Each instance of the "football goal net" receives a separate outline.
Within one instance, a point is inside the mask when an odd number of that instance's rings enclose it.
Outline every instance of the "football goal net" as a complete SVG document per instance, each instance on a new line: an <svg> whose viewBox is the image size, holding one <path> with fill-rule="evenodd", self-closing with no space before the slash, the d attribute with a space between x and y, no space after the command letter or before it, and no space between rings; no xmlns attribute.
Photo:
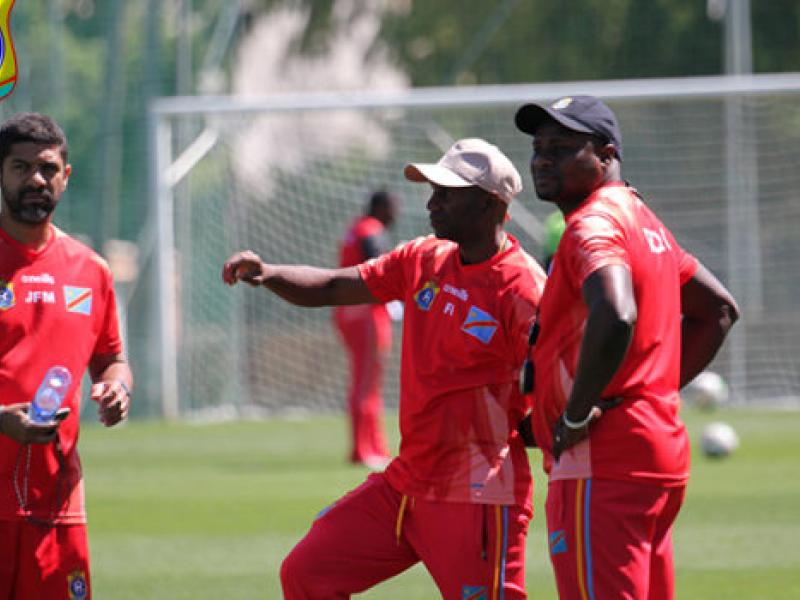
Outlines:
<svg viewBox="0 0 800 600"><path fill-rule="evenodd" d="M221 284L221 264L234 250L253 249L269 262L336 266L338 244L349 222L360 214L371 191L387 187L402 198L400 219L392 233L396 243L429 233L425 204L430 188L405 181L402 169L407 162L434 161L459 137L482 137L498 145L512 159L523 176L524 191L513 206L509 228L533 256L542 259L542 222L555 207L536 199L528 170L532 140L514 128L513 114L522 103L587 93L603 97L618 115L624 136L623 177L634 185L687 249L699 257L736 295L743 317L711 367L726 379L736 402L795 403L800 397L800 272L795 261L800 254L800 174L796 148L800 147L800 74L739 78L704 78L424 89L390 92L287 95L254 99L210 97L173 98L157 100L151 113L150 132L153 165L152 214L156 216L158 339L153 344L160 367L165 416L202 412L240 415L247 412L328 411L344 407L348 382L347 356L332 324L330 309L293 308L266 291ZM385 398L389 407L397 403L400 329L396 323L394 347L385 377Z"/></svg>

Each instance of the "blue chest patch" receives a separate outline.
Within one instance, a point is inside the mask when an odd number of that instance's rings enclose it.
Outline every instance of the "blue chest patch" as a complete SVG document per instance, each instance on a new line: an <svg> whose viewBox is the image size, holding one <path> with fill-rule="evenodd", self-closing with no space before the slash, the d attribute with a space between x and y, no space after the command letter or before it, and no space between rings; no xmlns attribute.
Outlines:
<svg viewBox="0 0 800 600"><path fill-rule="evenodd" d="M491 315L479 308L471 305L466 319L462 325L462 331L476 338L484 344L490 343L500 323Z"/></svg>

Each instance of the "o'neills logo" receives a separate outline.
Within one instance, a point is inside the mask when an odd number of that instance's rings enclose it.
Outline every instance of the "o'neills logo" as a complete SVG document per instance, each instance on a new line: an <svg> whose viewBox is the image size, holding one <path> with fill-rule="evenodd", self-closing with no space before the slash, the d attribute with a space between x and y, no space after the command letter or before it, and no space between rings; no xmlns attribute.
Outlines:
<svg viewBox="0 0 800 600"><path fill-rule="evenodd" d="M55 285L55 280L53 276L44 272L43 274L31 275L22 275L20 280L24 283L30 283Z"/></svg>
<svg viewBox="0 0 800 600"><path fill-rule="evenodd" d="M449 284L445 284L442 289L447 293L452 295L456 297L465 302L468 300L468 293L465 289L459 288L454 287Z"/></svg>

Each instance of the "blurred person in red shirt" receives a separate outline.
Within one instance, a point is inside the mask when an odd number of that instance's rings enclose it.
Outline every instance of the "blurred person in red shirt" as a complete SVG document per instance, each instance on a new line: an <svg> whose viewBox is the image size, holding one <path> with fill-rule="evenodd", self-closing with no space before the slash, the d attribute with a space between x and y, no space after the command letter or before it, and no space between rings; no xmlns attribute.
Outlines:
<svg viewBox="0 0 800 600"><path fill-rule="evenodd" d="M385 467L390 457L383 425L383 406L382 389L384 368L392 343L391 318L384 303L340 306L334 308L334 321L348 353L350 373L348 403L351 431L350 461L375 469ZM350 224L340 246L340 267L351 267L386 253L392 248L387 230L395 221L398 211L399 199L386 190L380 189L371 194L365 213Z"/></svg>

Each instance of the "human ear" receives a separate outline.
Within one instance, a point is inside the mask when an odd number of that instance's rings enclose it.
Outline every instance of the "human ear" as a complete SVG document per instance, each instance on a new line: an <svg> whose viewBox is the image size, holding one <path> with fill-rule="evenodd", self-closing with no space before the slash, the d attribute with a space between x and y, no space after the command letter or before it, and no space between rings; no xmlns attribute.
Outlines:
<svg viewBox="0 0 800 600"><path fill-rule="evenodd" d="M600 150L599 154L602 162L606 164L610 163L617 155L616 147L610 143L606 143Z"/></svg>

